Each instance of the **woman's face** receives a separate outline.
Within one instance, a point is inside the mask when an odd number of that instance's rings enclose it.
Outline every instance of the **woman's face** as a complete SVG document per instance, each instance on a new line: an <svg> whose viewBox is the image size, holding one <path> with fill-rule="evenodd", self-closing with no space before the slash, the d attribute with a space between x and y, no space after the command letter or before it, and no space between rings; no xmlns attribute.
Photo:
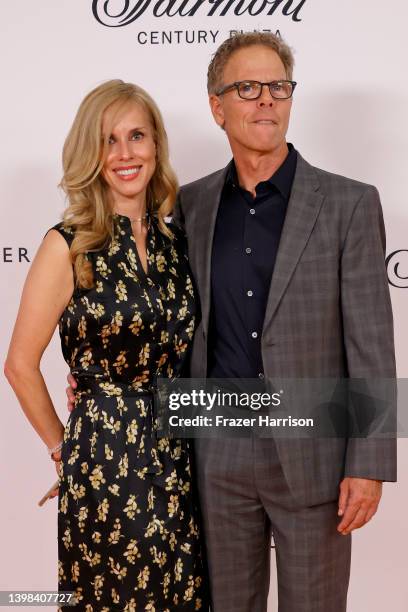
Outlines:
<svg viewBox="0 0 408 612"><path fill-rule="evenodd" d="M126 200L134 200L144 204L146 199L146 190L156 168L156 147L153 135L153 129L148 114L144 108L136 103L131 103L111 126L109 111L105 113L102 127L104 136L108 136L108 153L102 171L103 176L110 189L114 204Z"/></svg>

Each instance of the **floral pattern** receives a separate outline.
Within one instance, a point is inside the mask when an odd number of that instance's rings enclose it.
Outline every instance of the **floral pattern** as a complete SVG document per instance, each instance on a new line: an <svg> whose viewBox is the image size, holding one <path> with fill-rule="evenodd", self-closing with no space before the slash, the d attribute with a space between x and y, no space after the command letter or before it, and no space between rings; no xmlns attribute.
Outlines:
<svg viewBox="0 0 408 612"><path fill-rule="evenodd" d="M195 492L191 479L191 454L188 441L155 437L156 422L152 392L158 377L174 378L183 374L195 327L195 297L186 257L184 238L175 227L173 242L160 232L156 219L151 220L147 238L148 272L144 272L138 254L129 219L121 215L114 215L115 236L104 249L86 254L94 270L94 287L86 290L77 288L61 317L59 328L64 357L78 383L75 406L65 428L60 480L58 525L59 539L59 590L75 592L78 604L74 609L89 612L98 612L147 610L153 612L208 610L207 589L203 563ZM60 232L70 245L74 234L71 229L59 224L53 228Z"/></svg>

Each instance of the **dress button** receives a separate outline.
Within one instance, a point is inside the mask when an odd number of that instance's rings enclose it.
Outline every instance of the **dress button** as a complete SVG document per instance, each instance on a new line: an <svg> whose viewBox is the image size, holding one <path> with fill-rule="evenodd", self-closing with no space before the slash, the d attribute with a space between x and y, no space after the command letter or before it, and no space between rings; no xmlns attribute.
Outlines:
<svg viewBox="0 0 408 612"><path fill-rule="evenodd" d="M251 208L249 212L250 212L251 215L254 215L255 213L255 209Z"/></svg>
<svg viewBox="0 0 408 612"><path fill-rule="evenodd" d="M247 296L250 297L254 296L253 295L253 291L252 290L248 290L247 292Z"/></svg>
<svg viewBox="0 0 408 612"><path fill-rule="evenodd" d="M252 337L252 338L256 339L258 336L258 334L255 330L254 333L253 331L251 335Z"/></svg>
<svg viewBox="0 0 408 612"><path fill-rule="evenodd" d="M246 254L251 254L252 250L250 247L247 247L245 250Z"/></svg>
<svg viewBox="0 0 408 612"><path fill-rule="evenodd" d="M258 376L260 379L264 379L265 377L263 373L261 371L258 375Z"/></svg>

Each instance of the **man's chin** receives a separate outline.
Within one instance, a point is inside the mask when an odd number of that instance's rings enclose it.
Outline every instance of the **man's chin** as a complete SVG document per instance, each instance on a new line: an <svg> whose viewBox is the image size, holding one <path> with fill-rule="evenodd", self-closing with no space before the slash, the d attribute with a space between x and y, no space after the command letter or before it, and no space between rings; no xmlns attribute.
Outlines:
<svg viewBox="0 0 408 612"><path fill-rule="evenodd" d="M272 154L281 149L283 144L280 142L273 141L266 139L265 140L259 139L255 139L250 143L249 143L247 148L255 152L266 154Z"/></svg>
<svg viewBox="0 0 408 612"><path fill-rule="evenodd" d="M273 138L269 129L263 133L257 130L257 133L247 134L248 138L234 138L227 133L231 148L235 155L237 154L239 149L243 154L244 151L262 154L273 154L279 151L287 149L287 144L285 138L276 138L276 133Z"/></svg>

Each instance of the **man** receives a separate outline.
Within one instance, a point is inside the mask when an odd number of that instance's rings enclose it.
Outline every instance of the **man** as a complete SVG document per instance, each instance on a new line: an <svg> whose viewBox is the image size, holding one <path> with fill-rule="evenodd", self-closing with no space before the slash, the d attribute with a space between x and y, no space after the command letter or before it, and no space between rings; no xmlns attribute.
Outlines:
<svg viewBox="0 0 408 612"><path fill-rule="evenodd" d="M279 38L271 34L245 33L226 40L214 54L208 70L209 101L215 122L226 132L234 160L224 169L181 188L175 217L186 227L190 262L201 300L202 320L196 333L191 364L191 377L262 378L383 378L395 376L392 315L384 261L385 240L380 201L376 188L313 168L286 141L294 88L292 51ZM196 440L198 482L205 529L214 612L265 612L268 601L270 528L276 544L280 612L340 612L345 610L350 566L351 532L371 520L380 501L382 482L396 478L395 440L365 439L262 439Z"/></svg>
<svg viewBox="0 0 408 612"><path fill-rule="evenodd" d="M383 378L395 376L392 315L384 262L384 230L378 193L374 187L322 171L309 165L286 139L295 84L292 80L293 56L286 44L270 33L245 33L226 40L214 55L208 70L209 103L216 123L225 131L234 157L230 164L224 169L181 188L174 218L185 227L189 244L189 258L201 300L202 319L195 335L191 364L192 378ZM346 608L352 531L368 522L376 511L381 495L382 481L396 480L395 440L351 438L301 439L268 439L252 437L243 439L195 440L197 473L208 555L213 612L266 612L267 604L271 530L275 540L280 612L343 612Z"/></svg>

